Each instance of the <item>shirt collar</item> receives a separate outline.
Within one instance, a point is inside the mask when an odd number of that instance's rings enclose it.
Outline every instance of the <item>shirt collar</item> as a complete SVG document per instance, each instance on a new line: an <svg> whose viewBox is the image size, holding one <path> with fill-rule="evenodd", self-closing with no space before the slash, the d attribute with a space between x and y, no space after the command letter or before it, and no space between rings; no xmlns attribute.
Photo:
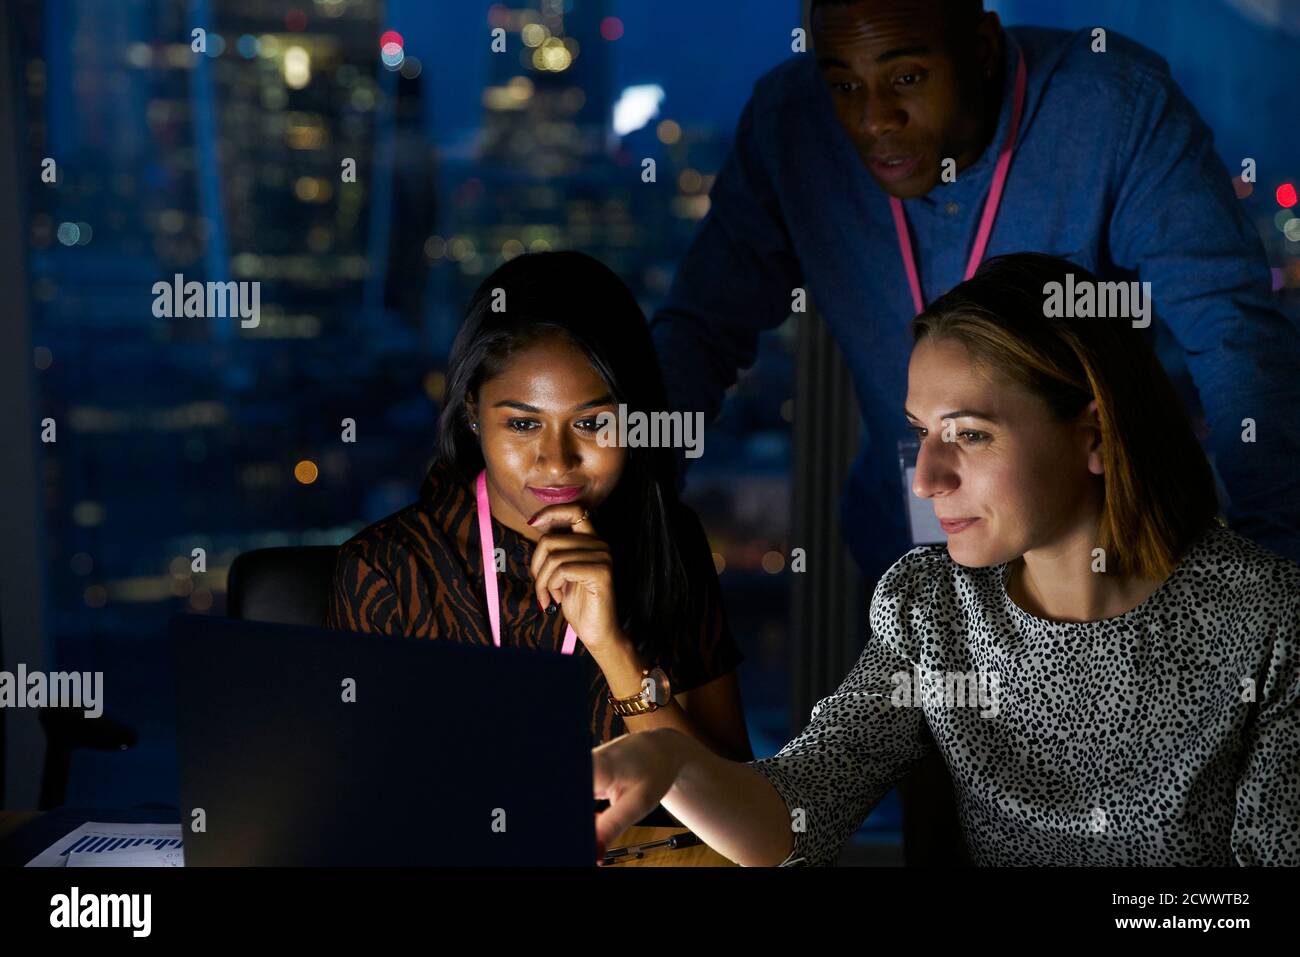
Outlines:
<svg viewBox="0 0 1300 957"><path fill-rule="evenodd" d="M457 544L468 561L472 556L471 567L478 562L479 548L477 537L477 502L473 480L465 480L451 465L436 460L423 480L419 495L439 527L460 529ZM507 550L507 574L519 574L516 562L527 572L535 543L492 517L491 524L495 545ZM469 522L462 521L467 515Z"/></svg>

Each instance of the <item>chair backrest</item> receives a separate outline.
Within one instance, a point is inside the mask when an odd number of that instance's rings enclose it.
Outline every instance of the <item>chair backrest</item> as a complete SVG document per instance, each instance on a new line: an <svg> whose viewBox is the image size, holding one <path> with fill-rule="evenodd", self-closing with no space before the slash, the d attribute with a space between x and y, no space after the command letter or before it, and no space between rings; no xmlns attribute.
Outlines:
<svg viewBox="0 0 1300 957"><path fill-rule="evenodd" d="M239 555L231 565L228 576L228 617L276 623L319 626L324 622L338 546L299 546L256 549Z"/></svg>

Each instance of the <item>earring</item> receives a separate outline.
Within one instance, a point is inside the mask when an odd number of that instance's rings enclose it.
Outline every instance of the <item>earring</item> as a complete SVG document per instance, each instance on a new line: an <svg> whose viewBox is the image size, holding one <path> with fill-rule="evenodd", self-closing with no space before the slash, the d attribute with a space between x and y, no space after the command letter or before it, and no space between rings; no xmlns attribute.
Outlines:
<svg viewBox="0 0 1300 957"><path fill-rule="evenodd" d="M478 427L477 423L471 423L470 426L472 431L476 433L477 433L478 429Z"/></svg>

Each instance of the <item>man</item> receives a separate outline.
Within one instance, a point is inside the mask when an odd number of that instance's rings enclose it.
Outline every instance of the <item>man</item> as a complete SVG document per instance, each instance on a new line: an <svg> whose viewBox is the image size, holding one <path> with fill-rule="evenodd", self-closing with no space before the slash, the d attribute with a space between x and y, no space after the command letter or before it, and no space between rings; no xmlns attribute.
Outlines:
<svg viewBox="0 0 1300 957"><path fill-rule="evenodd" d="M795 288L805 288L819 307L851 370L864 424L863 444L845 488L842 508L847 538L870 583L911 546L896 441L909 435L902 408L910 346L906 323L919 308L961 281L979 259L1022 250L1061 255L1111 280L1150 282L1156 322L1184 357L1212 430L1207 446L1228 495L1227 514L1236 529L1300 562L1300 356L1296 328L1275 307L1262 245L1234 196L1228 172L1213 151L1210 132L1173 82L1163 59L1117 35L1003 27L979 0L812 0L812 53L796 55L760 78L738 122L733 148L711 191L711 207L677 273L669 298L652 322L673 405L716 416L726 387L755 360L758 336L790 315ZM985 205L994 213L982 258L978 248ZM994 188L1000 164L1006 168L1000 202Z"/></svg>

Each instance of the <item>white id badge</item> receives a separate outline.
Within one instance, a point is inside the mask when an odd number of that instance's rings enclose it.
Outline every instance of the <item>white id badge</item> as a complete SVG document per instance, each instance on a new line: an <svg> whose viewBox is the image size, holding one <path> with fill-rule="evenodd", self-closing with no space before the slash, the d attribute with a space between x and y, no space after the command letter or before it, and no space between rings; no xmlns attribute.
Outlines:
<svg viewBox="0 0 1300 957"><path fill-rule="evenodd" d="M898 443L900 470L911 538L913 546L947 543L947 536L935 515L932 503L915 495L912 490L919 450L919 439L901 439Z"/></svg>

